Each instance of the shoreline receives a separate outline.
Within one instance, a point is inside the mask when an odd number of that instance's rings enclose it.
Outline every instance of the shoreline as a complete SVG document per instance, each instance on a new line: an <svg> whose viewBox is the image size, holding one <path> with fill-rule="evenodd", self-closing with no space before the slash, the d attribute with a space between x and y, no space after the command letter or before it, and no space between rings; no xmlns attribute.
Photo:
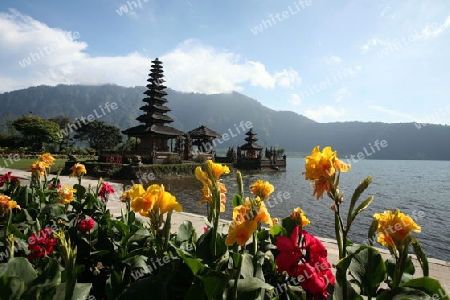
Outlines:
<svg viewBox="0 0 450 300"><path fill-rule="evenodd" d="M429 264L430 276L440 281L443 286L447 286L450 278L450 262L430 257L428 259ZM187 212L173 212L172 219L172 230L175 231L183 221L190 221L199 236L203 231L205 216ZM119 198L122 192L123 184L112 180L104 180L112 185L116 192L110 196L107 206L113 216L120 216L121 210L125 207L124 203L120 202ZM338 251L337 244L335 239L318 237L324 244L328 252L328 259L331 264L337 264L338 260ZM19 179L27 181L32 174L29 172L20 170L5 168L3 171L4 173L11 172L13 176L18 177ZM66 184L72 186L78 183L78 179L74 177L69 177L65 175L60 175L59 177L62 184ZM83 177L82 182L83 185L93 187L97 185L99 179L97 179L90 177ZM421 275L420 265L414 255L412 255L413 260L416 270L414 277L420 277ZM387 249L376 247L386 259L389 255L389 251ZM230 221L222 219L221 223L225 228ZM49 178L53 178L56 176L50 173Z"/></svg>

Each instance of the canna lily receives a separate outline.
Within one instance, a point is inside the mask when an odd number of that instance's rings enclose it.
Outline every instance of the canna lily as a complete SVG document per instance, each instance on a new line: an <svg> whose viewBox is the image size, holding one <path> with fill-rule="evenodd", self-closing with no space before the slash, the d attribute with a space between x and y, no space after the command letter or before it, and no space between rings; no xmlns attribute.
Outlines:
<svg viewBox="0 0 450 300"><path fill-rule="evenodd" d="M244 246L256 230L257 228L257 222L253 220L249 220L241 223L234 221L230 224L229 231L225 241L226 246L232 246L236 243L241 246Z"/></svg>
<svg viewBox="0 0 450 300"><path fill-rule="evenodd" d="M310 224L310 221L306 216L303 210L299 207L296 207L292 212L290 216L290 218L300 225L301 228L303 228L309 224Z"/></svg>
<svg viewBox="0 0 450 300"><path fill-rule="evenodd" d="M85 166L83 164L77 163L72 166L71 171L72 171L69 177L80 177L86 175L87 172Z"/></svg>
<svg viewBox="0 0 450 300"><path fill-rule="evenodd" d="M218 180L221 175L224 174L228 174L230 171L228 167L228 166L220 164L214 163L213 164L212 160L208 160L207 163L207 169L210 170L210 171L216 180Z"/></svg>
<svg viewBox="0 0 450 300"><path fill-rule="evenodd" d="M40 178L40 177L45 175L46 169L48 166L45 162L37 160L31 166L31 168L32 176L36 178Z"/></svg>
<svg viewBox="0 0 450 300"><path fill-rule="evenodd" d="M268 200L270 195L274 192L274 186L268 182L262 180L258 180L251 185L250 186L250 192L256 196L259 196L261 199Z"/></svg>
<svg viewBox="0 0 450 300"><path fill-rule="evenodd" d="M21 209L21 208L17 203L17 202L13 200L8 196L0 194L0 216L4 215L6 211L14 209Z"/></svg>
<svg viewBox="0 0 450 300"><path fill-rule="evenodd" d="M45 153L41 155L40 155L38 159L40 161L45 163L47 167L47 168L53 165L55 160L55 158L50 154L52 153Z"/></svg>
<svg viewBox="0 0 450 300"><path fill-rule="evenodd" d="M342 161L337 158L337 151L332 151L330 146L325 147L321 152L320 150L320 146L316 146L311 152L311 154L305 158L305 167L306 171L304 172L306 180L312 180L325 179L329 178L334 175L336 171L345 172L350 170L351 166L342 162Z"/></svg>
<svg viewBox="0 0 450 300"><path fill-rule="evenodd" d="M379 233L378 240L382 245L386 247L388 246L395 247L404 243L410 235L411 231L417 232L421 232L421 227L415 223L413 219L403 213L399 210L388 210L382 213L378 213L374 215L374 219L378 221L378 226L376 231Z"/></svg>
<svg viewBox="0 0 450 300"><path fill-rule="evenodd" d="M76 191L76 189L70 188L68 185L64 184L64 187L57 191L59 196L58 202L66 205L67 204L74 200L73 199L74 194Z"/></svg>

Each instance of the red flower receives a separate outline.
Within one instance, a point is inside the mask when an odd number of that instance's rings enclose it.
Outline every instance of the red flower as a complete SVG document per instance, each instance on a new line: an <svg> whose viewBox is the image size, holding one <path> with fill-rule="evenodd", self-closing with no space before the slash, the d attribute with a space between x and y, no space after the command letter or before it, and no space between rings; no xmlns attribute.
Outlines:
<svg viewBox="0 0 450 300"><path fill-rule="evenodd" d="M276 262L279 271L286 271L292 277L296 277L300 286L305 290L315 294L319 298L326 298L327 294L327 288L328 284L334 285L335 278L331 269L331 265L327 259L327 250L320 240L313 235L304 230L300 230L298 225L293 231L290 238L281 236L277 238L276 245L280 252L276 258ZM302 237L300 246L299 238Z"/></svg>
<svg viewBox="0 0 450 300"><path fill-rule="evenodd" d="M108 199L108 195L115 192L112 186L108 183L102 182L101 185L100 189L98 193L98 195L105 203Z"/></svg>
<svg viewBox="0 0 450 300"><path fill-rule="evenodd" d="M1 187L6 183L20 183L20 180L16 177L11 175L12 173L13 172L8 172L1 176L0 177L0 187Z"/></svg>
<svg viewBox="0 0 450 300"><path fill-rule="evenodd" d="M50 228L45 228L47 229L40 230L35 233L31 234L30 238L28 240L28 249L32 252L28 255L28 259L31 261L39 257L44 257L45 255L53 253L53 249L56 244L56 239L48 237L51 235L52 231Z"/></svg>
<svg viewBox="0 0 450 300"><path fill-rule="evenodd" d="M298 244L299 236L299 226L296 226L293 231L290 238L283 236L278 237L276 241L276 247L280 252L276 258L276 264L280 272L285 271L291 276L296 276L297 270L297 266L299 262L302 257L301 249Z"/></svg>
<svg viewBox="0 0 450 300"><path fill-rule="evenodd" d="M94 219L93 219L89 217L86 219L84 219L80 221L79 226L79 230L83 233L90 231L93 227L94 227L95 223Z"/></svg>

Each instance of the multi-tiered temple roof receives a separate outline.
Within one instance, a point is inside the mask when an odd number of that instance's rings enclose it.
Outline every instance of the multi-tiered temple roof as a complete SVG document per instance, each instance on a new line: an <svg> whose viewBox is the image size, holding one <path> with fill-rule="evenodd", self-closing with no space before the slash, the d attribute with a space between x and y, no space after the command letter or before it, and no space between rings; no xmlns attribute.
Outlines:
<svg viewBox="0 0 450 300"><path fill-rule="evenodd" d="M150 71L147 87L147 89L144 93L147 97L143 99L144 105L139 108L145 113L135 119L145 124L127 129L123 133L129 136L134 136L139 137L145 135L164 136L168 138L173 138L184 134L185 133L169 126L164 125L174 121L171 117L166 115L171 109L165 105L168 101L165 97L168 94L164 91L167 87L162 84L165 82L163 72L162 62L157 57L152 63L152 67Z"/></svg>

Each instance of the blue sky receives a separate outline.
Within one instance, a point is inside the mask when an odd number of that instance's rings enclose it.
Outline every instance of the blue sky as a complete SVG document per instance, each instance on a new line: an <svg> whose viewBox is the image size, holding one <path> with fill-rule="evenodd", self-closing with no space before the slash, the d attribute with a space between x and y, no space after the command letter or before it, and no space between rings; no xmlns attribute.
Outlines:
<svg viewBox="0 0 450 300"><path fill-rule="evenodd" d="M219 93L240 92L275 110L290 110L320 122L348 121L415 122L450 124L450 29L450 0L421 1L357 0L340 1L318 0L257 0L226 1L196 0L182 1L129 0L97 0L61 1L7 0L0 2L0 93L38 85L114 83L125 86L142 86L146 84L152 59L159 57L163 62L168 87L184 92Z"/></svg>

